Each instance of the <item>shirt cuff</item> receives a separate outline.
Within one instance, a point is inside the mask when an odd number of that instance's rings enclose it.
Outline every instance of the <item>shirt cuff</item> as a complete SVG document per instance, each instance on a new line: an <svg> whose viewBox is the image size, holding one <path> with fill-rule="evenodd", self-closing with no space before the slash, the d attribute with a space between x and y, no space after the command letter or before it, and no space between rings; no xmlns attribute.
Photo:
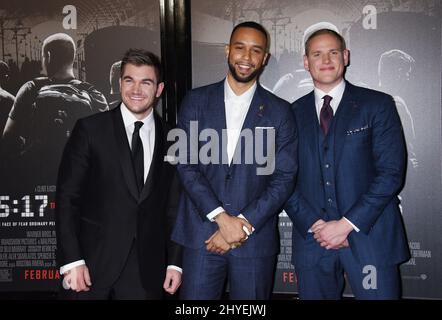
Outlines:
<svg viewBox="0 0 442 320"><path fill-rule="evenodd" d="M244 225L243 228L244 231L247 235L248 236L255 231L255 229L252 225L252 230L250 234L248 230ZM243 214L240 214L236 217L246 220L248 222L249 222L245 217Z"/></svg>
<svg viewBox="0 0 442 320"><path fill-rule="evenodd" d="M356 232L358 232L361 230L355 226L352 222L345 217L343 217L352 227Z"/></svg>
<svg viewBox="0 0 442 320"><path fill-rule="evenodd" d="M68 271L76 267L82 265L86 265L85 260L79 260L62 266L60 268L60 274L62 275L66 273Z"/></svg>
<svg viewBox="0 0 442 320"><path fill-rule="evenodd" d="M181 273L182 275L183 271L182 268L178 267L174 265L169 265L168 267L167 265L167 270L172 269L177 271Z"/></svg>
<svg viewBox="0 0 442 320"><path fill-rule="evenodd" d="M219 214L225 211L223 207L218 207L212 211L208 214L205 216L212 222L216 221L213 219Z"/></svg>

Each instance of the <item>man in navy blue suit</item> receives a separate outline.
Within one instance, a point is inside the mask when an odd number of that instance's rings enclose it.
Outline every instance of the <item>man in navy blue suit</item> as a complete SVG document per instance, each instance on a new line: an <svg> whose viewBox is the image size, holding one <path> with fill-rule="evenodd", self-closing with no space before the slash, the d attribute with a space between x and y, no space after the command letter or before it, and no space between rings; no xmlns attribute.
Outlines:
<svg viewBox="0 0 442 320"><path fill-rule="evenodd" d="M340 299L344 286L344 271L356 299L396 299L400 297L400 287L399 264L409 259L409 252L398 204L398 194L403 184L406 164L406 152L401 124L392 97L383 93L355 86L344 80L344 72L349 60L349 54L342 36L333 30L320 29L310 35L305 42L304 67L310 73L314 83L314 91L295 101L293 105L299 140L298 158L299 172L295 189L285 208L293 223L293 260L297 275L300 299Z"/></svg>
<svg viewBox="0 0 442 320"><path fill-rule="evenodd" d="M278 214L293 190L296 171L296 132L294 119L289 104L261 87L257 80L264 67L268 54L267 32L262 26L254 22L244 22L235 27L225 51L229 69L227 77L220 82L192 90L183 101L178 119L178 127L190 137L196 133L199 137L199 142L189 139L190 151L177 167L185 191L181 198L173 239L184 246L182 299L220 299L227 279L230 299L268 299L271 294L277 253L279 249L278 226ZM219 149L209 147L219 141Z"/></svg>

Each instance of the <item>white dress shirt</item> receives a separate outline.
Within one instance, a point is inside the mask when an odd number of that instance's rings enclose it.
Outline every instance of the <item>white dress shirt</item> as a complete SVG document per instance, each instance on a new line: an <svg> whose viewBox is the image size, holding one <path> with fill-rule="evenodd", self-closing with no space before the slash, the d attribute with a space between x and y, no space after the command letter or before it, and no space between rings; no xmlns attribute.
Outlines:
<svg viewBox="0 0 442 320"><path fill-rule="evenodd" d="M335 116L344 93L346 84L343 79L339 84L327 93L318 88L314 88L315 103L318 122L320 122L320 111L322 107L324 102L323 97L326 95L333 97L331 101L330 100L330 105L333 110L333 115ZM355 226L352 222L345 217L343 217L353 228L357 233L361 230ZM308 232L311 232L310 228Z"/></svg>
<svg viewBox="0 0 442 320"><path fill-rule="evenodd" d="M246 91L239 96L234 93L229 84L226 77L224 88L225 116L226 115L227 143L227 151L229 164L231 164L233 157L243 125L257 86L256 82Z"/></svg>
<svg viewBox="0 0 442 320"><path fill-rule="evenodd" d="M327 95L332 97L330 104L333 110L333 115L336 115L337 110L343 95L345 88L345 82L343 79L340 83L329 92L327 93L318 88L314 87L315 104L317 113L318 121L320 121L320 111L322 107L324 102L323 98L326 94Z"/></svg>
<svg viewBox="0 0 442 320"><path fill-rule="evenodd" d="M127 108L122 102L121 104L121 113L129 144L131 148L132 137L135 127L135 122L140 121L144 123L140 130L140 137L143 145L144 167L144 181L146 181L149 171L152 159L155 140L155 123L153 114L152 109L148 116L141 120L138 120Z"/></svg>
<svg viewBox="0 0 442 320"><path fill-rule="evenodd" d="M231 164L241 131L248 111L257 87L256 81L249 89L239 96L234 93L228 82L227 77L224 82L224 97L226 121L227 139L227 151L229 164ZM214 221L214 218L220 213L225 211L223 207L218 207L205 216L211 221ZM242 213L237 216L246 220Z"/></svg>

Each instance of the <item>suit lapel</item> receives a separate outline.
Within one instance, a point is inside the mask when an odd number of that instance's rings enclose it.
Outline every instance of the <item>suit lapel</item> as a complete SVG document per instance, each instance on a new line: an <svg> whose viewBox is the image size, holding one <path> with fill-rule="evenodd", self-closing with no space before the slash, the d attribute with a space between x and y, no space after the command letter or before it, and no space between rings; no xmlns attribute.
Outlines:
<svg viewBox="0 0 442 320"><path fill-rule="evenodd" d="M109 112L112 112L112 117L113 119L115 139L117 146L118 156L125 180L130 192L135 199L139 199L138 189L136 184L132 161L130 147L127 139L127 135L121 113L120 106L119 106Z"/></svg>
<svg viewBox="0 0 442 320"><path fill-rule="evenodd" d="M163 153L164 145L164 140L163 127L159 116L154 110L155 132L155 138L154 149L151 163L148 175L141 193L139 201L140 203L146 199L151 193L156 182L158 175L161 171L162 165L163 160L164 162L164 151Z"/></svg>
<svg viewBox="0 0 442 320"><path fill-rule="evenodd" d="M263 117L265 116L265 112L267 107L268 108L272 106L265 105L263 100L262 97L261 90L265 90L258 84L255 92L245 119L243 124L242 129L243 130L247 128L249 129L253 129L258 121Z"/></svg>
<svg viewBox="0 0 442 320"><path fill-rule="evenodd" d="M352 96L352 88L350 83L346 82L346 87L341 101L339 105L337 113L335 117L335 129L334 133L335 135L334 148L335 164L335 168L337 168L342 154L342 150L346 139L346 134L350 121L353 117L359 110L358 106L356 102Z"/></svg>
<svg viewBox="0 0 442 320"><path fill-rule="evenodd" d="M220 139L221 148L220 153L221 158L220 162L223 168L227 173L228 169L227 141L226 118L224 96L224 80L217 84L216 88L211 93L208 98L207 109L207 115L205 128L210 128L216 130ZM224 131L225 136L223 136L223 129Z"/></svg>
<svg viewBox="0 0 442 320"><path fill-rule="evenodd" d="M307 142L312 152L317 155L318 153L318 132L319 128L318 119L315 103L314 94L312 91L308 96L304 105L303 104L304 112L298 114L303 118L300 123L304 124L303 135L304 137L308 137Z"/></svg>

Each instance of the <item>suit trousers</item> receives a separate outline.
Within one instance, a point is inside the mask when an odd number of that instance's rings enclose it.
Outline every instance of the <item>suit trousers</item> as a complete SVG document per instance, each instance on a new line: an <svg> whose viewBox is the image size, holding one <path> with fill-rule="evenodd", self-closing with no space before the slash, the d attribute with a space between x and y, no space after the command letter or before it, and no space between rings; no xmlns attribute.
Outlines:
<svg viewBox="0 0 442 320"><path fill-rule="evenodd" d="M400 295L400 279L399 270L397 265L385 266L379 266L375 263L368 265L361 265L354 257L349 247L336 250L327 250L314 267L296 269L298 284L299 295L300 299L313 300L337 300L341 298L344 288L346 278L356 299L381 300L399 299Z"/></svg>
<svg viewBox="0 0 442 320"><path fill-rule="evenodd" d="M183 282L180 293L180 299L189 300L217 300L221 299L225 289L226 279L229 286L229 300L261 300L270 299L273 287L273 281L276 263L276 255L271 256L254 258L243 258L232 255L231 251L223 255L208 252L205 247L197 249L184 248L183 259Z"/></svg>

